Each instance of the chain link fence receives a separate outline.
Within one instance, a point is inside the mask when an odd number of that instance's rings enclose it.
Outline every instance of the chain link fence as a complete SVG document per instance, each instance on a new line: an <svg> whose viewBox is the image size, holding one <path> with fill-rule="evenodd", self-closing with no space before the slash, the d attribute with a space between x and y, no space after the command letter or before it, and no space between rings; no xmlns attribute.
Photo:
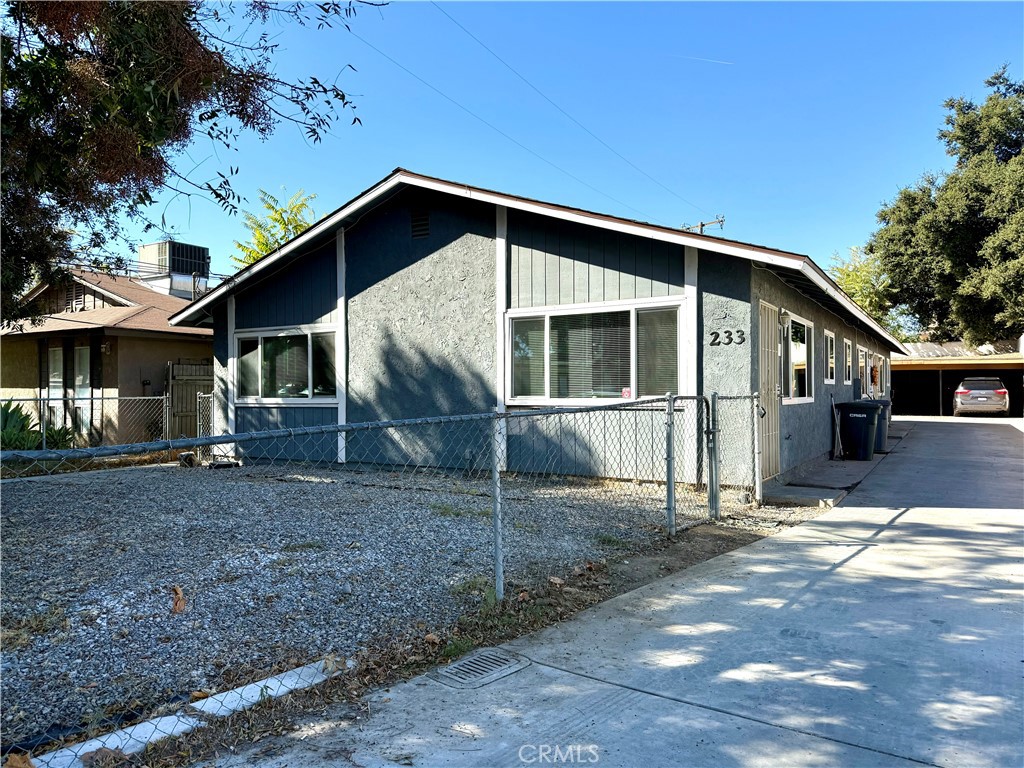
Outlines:
<svg viewBox="0 0 1024 768"><path fill-rule="evenodd" d="M142 397L63 397L15 398L4 401L8 408L20 410L28 419L18 448L30 445L42 450L121 445L151 442L167 437L168 402L164 396ZM4 435L10 440L17 439L12 435Z"/></svg>
<svg viewBox="0 0 1024 768"><path fill-rule="evenodd" d="M320 425L212 435L212 397L197 399L198 438L74 449L0 452L4 475L46 475L149 455L190 454L180 464L14 480L4 484L2 579L4 747L24 749L83 733L109 731L143 716L160 716L147 727L172 734L200 726L203 715L230 714L265 698L322 681L347 665L359 650L404 632L449 627L461 614L592 562L641 550L657 540L752 502L757 474L753 437L756 401L751 398L672 397L585 408L538 409L360 424L336 424L328 408ZM133 745L139 734L130 729L74 746L64 757ZM238 422L269 425L288 409L253 411Z"/></svg>
<svg viewBox="0 0 1024 768"><path fill-rule="evenodd" d="M197 419L196 434L197 438L209 437L213 435L213 419L214 397L212 393L206 394L199 392L196 396L197 401L196 408ZM196 455L199 462L207 462L212 458L211 446L199 445L196 449Z"/></svg>

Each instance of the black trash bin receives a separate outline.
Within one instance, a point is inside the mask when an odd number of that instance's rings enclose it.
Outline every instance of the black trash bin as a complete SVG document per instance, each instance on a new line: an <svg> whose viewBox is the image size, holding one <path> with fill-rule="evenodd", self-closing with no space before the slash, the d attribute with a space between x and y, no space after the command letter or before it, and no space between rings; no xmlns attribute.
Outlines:
<svg viewBox="0 0 1024 768"><path fill-rule="evenodd" d="M861 401L878 405L883 407L878 417L874 447L874 452L880 452L885 450L888 437L888 431L891 418L891 401L883 399L873 399Z"/></svg>
<svg viewBox="0 0 1024 768"><path fill-rule="evenodd" d="M840 435L844 458L863 461L869 461L873 459L875 444L877 424L882 408L878 405L864 400L836 404L840 414Z"/></svg>

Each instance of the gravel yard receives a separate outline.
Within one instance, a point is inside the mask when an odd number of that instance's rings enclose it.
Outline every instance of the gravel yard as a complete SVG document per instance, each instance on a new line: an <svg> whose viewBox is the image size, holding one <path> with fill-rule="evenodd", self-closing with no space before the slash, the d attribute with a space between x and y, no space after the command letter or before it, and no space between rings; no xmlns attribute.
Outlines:
<svg viewBox="0 0 1024 768"><path fill-rule="evenodd" d="M353 471L328 468L250 467L216 470L161 466L8 481L2 484L2 722L5 744L92 724L130 712L145 712L195 690L219 690L332 654L345 657L376 638L416 627L441 628L477 602L490 580L493 547L488 479ZM640 548L662 535L664 488L652 484L552 481L542 484L506 483L504 533L506 578L524 583L569 569L574 564ZM690 519L680 504L680 529L706 514L694 498Z"/></svg>

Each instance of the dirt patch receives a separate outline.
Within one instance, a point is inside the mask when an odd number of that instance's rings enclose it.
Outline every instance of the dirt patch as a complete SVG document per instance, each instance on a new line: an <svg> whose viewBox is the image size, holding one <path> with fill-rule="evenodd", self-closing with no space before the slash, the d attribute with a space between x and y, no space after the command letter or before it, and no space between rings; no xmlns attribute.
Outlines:
<svg viewBox="0 0 1024 768"><path fill-rule="evenodd" d="M720 524L704 524L683 532L670 542L653 551L628 557L609 563L608 569L611 594L620 594L640 587L672 573L688 568L763 538L763 534Z"/></svg>

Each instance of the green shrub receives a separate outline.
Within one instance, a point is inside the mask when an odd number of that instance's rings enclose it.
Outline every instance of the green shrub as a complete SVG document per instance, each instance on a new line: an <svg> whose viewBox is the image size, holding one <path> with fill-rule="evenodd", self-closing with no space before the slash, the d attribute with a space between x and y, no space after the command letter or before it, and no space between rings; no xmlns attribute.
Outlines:
<svg viewBox="0 0 1024 768"><path fill-rule="evenodd" d="M0 449L9 450L36 450L41 443L41 433L34 425L31 417L21 404L16 405L10 400L0 406Z"/></svg>
<svg viewBox="0 0 1024 768"><path fill-rule="evenodd" d="M49 450L56 450L69 449L74 447L76 436L74 430L69 426L59 426L48 425L46 429L46 448Z"/></svg>

